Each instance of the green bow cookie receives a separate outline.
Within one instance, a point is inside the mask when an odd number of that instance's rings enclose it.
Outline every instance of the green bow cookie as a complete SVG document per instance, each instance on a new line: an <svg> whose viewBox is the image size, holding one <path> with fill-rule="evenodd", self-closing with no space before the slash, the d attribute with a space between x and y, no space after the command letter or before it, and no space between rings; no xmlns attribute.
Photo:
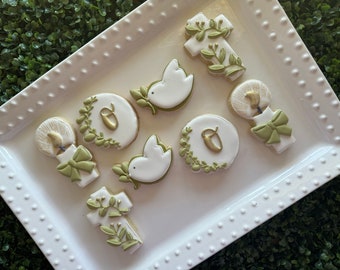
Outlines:
<svg viewBox="0 0 340 270"><path fill-rule="evenodd" d="M65 176L70 177L72 182L81 180L80 171L84 171L90 173L91 173L94 168L95 168L96 164L95 162L91 161L92 157L92 156L88 149L81 145L79 145L72 158L67 162L61 163L57 166L57 170L62 174Z"/></svg>
<svg viewBox="0 0 340 270"><path fill-rule="evenodd" d="M282 135L291 136L292 132L292 128L287 125L288 121L288 118L286 114L281 110L277 110L274 114L271 120L264 124L259 125L252 128L251 127L251 132L252 132L258 137L263 140L268 144L273 144L278 143L282 140L280 140L280 135Z"/></svg>

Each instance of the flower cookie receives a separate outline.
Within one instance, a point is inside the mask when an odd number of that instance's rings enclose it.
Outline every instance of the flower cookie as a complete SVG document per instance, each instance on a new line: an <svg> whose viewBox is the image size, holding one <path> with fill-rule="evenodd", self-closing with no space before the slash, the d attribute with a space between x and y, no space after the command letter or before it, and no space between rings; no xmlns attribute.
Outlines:
<svg viewBox="0 0 340 270"><path fill-rule="evenodd" d="M48 156L57 158L60 163L57 167L58 172L65 176L69 177L72 182L76 182L80 187L84 187L100 176L92 155L88 149L82 145L76 146L75 144L76 138L72 126L64 120L58 117L53 117L42 122L35 132L35 142L39 150L43 153Z"/></svg>
<svg viewBox="0 0 340 270"><path fill-rule="evenodd" d="M107 243L114 246L120 246L125 251L129 251L131 254L141 247L143 242L137 232L130 220L126 218L127 215L130 211L133 205L127 195L123 192L113 195L108 191L106 187L102 187L101 189L91 194L86 203L91 212L87 214L87 218L93 226L100 226L101 231L108 236Z"/></svg>
<svg viewBox="0 0 340 270"><path fill-rule="evenodd" d="M272 110L269 106L271 102L271 93L267 86L261 81L251 79L253 80L247 80L236 87L231 94L229 101L231 107L238 115L256 124L251 128L251 132L259 139L263 141L266 145L272 147L277 153L281 153L293 144L296 140L292 134L292 129L288 124L288 116L281 110L272 111Z"/></svg>
<svg viewBox="0 0 340 270"><path fill-rule="evenodd" d="M195 57L195 56L200 55L208 64L208 69L210 73L224 76L230 80L233 81L242 75L246 69L243 64L241 59L235 52L226 40L232 31L233 30L233 26L229 20L223 15L219 15L214 19L208 19L203 13L199 13L188 20L185 28L185 32L188 38L184 46L191 56Z"/></svg>
<svg viewBox="0 0 340 270"><path fill-rule="evenodd" d="M236 157L239 149L239 137L236 128L227 120L220 116L212 114L204 114L192 119L182 130L180 141L180 156L183 157L186 163L191 166L192 170L197 171L202 170L207 173L223 168L229 168Z"/></svg>
<svg viewBox="0 0 340 270"><path fill-rule="evenodd" d="M133 142L137 135L139 127L139 123L138 118L134 109L126 99L118 95L110 93L101 93L86 99L83 103L84 107L79 110L80 115L76 121L79 126L79 130L86 142L94 142L96 146L110 147L114 147L118 149L121 149L126 147Z"/></svg>
<svg viewBox="0 0 340 270"><path fill-rule="evenodd" d="M154 115L157 113L157 109L164 110L174 110L183 105L190 95L192 91L193 83L193 74L187 75L183 68L179 64L177 59L173 59L166 67L161 80L153 82L147 87L140 87L140 89L135 89L130 91L131 96L135 99L138 105L142 107L149 107Z"/></svg>
<svg viewBox="0 0 340 270"><path fill-rule="evenodd" d="M119 176L119 181L124 182L129 182L133 183L135 189L138 189L141 183L146 184L150 184L156 182L160 180L165 176L169 169L172 162L172 152L171 148L166 146L160 141L156 135L151 135L148 139L145 144L143 154L135 156L128 162L124 162L120 164L114 165L112 169L114 173Z"/></svg>

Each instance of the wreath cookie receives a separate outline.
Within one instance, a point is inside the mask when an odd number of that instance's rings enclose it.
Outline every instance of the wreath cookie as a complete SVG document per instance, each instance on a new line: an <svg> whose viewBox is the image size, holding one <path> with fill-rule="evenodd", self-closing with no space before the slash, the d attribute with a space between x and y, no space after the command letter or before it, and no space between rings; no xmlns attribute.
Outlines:
<svg viewBox="0 0 340 270"><path fill-rule="evenodd" d="M75 143L76 139L74 131L70 124L63 119L58 117L53 117L42 122L35 132L35 142L39 150L47 156L56 158L60 163L56 168L58 172L67 177L69 177L72 182L76 182L80 187L84 187L96 179L99 175L96 164L90 151L83 145L76 146Z"/></svg>
<svg viewBox="0 0 340 270"><path fill-rule="evenodd" d="M269 107L272 97L269 88L261 81L252 79L244 82L237 86L232 92L229 99L229 103L232 109L240 116L245 119L249 120L252 124L251 133L257 138L273 149L279 154L289 148L296 140L292 133L292 129L288 124L289 119L285 112L279 109L274 111Z"/></svg>
<svg viewBox="0 0 340 270"><path fill-rule="evenodd" d="M87 214L87 218L93 226L99 226L101 231L108 236L107 244L120 247L125 251L129 251L131 254L141 247L143 243L135 228L131 221L126 218L133 205L124 191L117 194L113 195L108 191L106 187L102 187L101 189L91 194L86 203L91 212Z"/></svg>
<svg viewBox="0 0 340 270"><path fill-rule="evenodd" d="M229 168L236 157L239 149L239 137L236 128L227 120L220 116L212 114L204 114L191 120L182 130L180 141L180 150L179 154L192 169L194 171L199 171L201 170L207 173L223 168Z"/></svg>
<svg viewBox="0 0 340 270"><path fill-rule="evenodd" d="M167 173L171 165L172 161L172 152L171 148L166 146L160 141L156 135L153 135L149 137L144 146L143 153L142 155L138 155L131 158L129 162L123 162L123 163L114 165L112 169L114 173L118 175L121 182L133 183L135 189L139 188L140 184L150 184L158 181L162 179Z"/></svg>
<svg viewBox="0 0 340 270"><path fill-rule="evenodd" d="M138 105L142 107L146 107L151 108L152 114L156 114L158 109L163 110L172 110L176 109L184 104L189 97L192 91L193 83L193 74L187 75L183 68L179 64L177 59L172 59L165 69L161 80L153 82L147 87L140 87L140 89L135 89L130 91L131 96L135 99Z"/></svg>
<svg viewBox="0 0 340 270"><path fill-rule="evenodd" d="M110 93L102 93L88 98L83 102L84 107L79 110L80 115L76 121L79 126L79 130L86 142L94 142L96 146L111 147L119 149L125 148L133 142L137 135L139 127L138 118L134 109L126 99L118 95Z"/></svg>

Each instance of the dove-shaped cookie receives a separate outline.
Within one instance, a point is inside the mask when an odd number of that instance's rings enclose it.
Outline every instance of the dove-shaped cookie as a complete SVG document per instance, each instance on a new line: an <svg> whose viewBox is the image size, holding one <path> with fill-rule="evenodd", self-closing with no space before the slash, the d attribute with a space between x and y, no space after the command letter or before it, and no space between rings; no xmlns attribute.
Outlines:
<svg viewBox="0 0 340 270"><path fill-rule="evenodd" d="M193 74L187 75L183 68L179 64L177 59L173 59L166 67L161 80L153 82L147 87L140 87L140 89L136 89L130 90L130 93L135 100L136 100L137 104L143 107L149 107L154 115L157 113L157 109L164 110L174 110L183 105L190 95L192 91L193 83Z"/></svg>
<svg viewBox="0 0 340 270"><path fill-rule="evenodd" d="M134 188L137 189L141 183L150 184L156 182L160 180L165 176L169 169L172 161L172 151L170 147L166 147L163 143L161 143L156 135L151 135L148 139L145 144L144 149L142 155L138 155L131 158L129 162L124 162L113 166L113 172L119 176L119 181L124 182L130 182L134 184Z"/></svg>

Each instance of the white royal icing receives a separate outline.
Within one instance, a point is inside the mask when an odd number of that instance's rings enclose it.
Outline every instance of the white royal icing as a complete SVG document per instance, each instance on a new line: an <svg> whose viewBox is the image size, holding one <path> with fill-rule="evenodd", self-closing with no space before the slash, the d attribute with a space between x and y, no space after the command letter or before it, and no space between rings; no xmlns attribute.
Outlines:
<svg viewBox="0 0 340 270"><path fill-rule="evenodd" d="M133 236L133 238L139 241L139 243L129 249L129 253L131 254L141 247L143 242L142 240L130 222L123 216L118 217L110 218L108 214L102 217L98 214L98 210L93 210L87 214L87 218L93 226L99 226L103 225L108 226L111 224L115 225L120 224L120 226L125 227L129 233ZM120 200L120 207L128 209L130 211L133 206L131 201L124 191L117 194L113 195L108 191L106 187L102 187L102 188L95 192L90 195L90 198L94 200L97 198L105 198L102 202L103 205L108 205L111 196L115 197L117 201Z"/></svg>
<svg viewBox="0 0 340 270"><path fill-rule="evenodd" d="M211 42L212 41L207 38L206 37L203 41L199 41L195 38L189 38L191 39L187 40L184 46L193 57L199 55L201 50L208 47L208 46ZM209 25L209 19L201 12L192 17L191 19L187 20L187 24L191 24L192 25L196 23L197 21L201 22L205 22L205 24ZM215 21L223 20L222 26L225 27L230 28L232 31L234 27L232 24L224 15L220 14L215 19ZM218 41L225 46L226 46L231 49L231 48L224 38ZM232 52L234 52L233 49Z"/></svg>
<svg viewBox="0 0 340 270"><path fill-rule="evenodd" d="M281 135L280 137L280 141L279 143L271 144L266 144L266 145L271 147L279 154L283 152L287 149L293 144L294 144L296 140L294 136L287 136ZM253 119L256 124L257 125L264 124L271 120L273 117L275 113L275 111L273 112L270 107L267 107L263 112L263 113L256 116Z"/></svg>
<svg viewBox="0 0 340 270"><path fill-rule="evenodd" d="M118 95L110 93L102 93L95 95L97 101L93 103L93 108L91 112L90 118L91 122L91 128L94 128L98 134L102 132L105 139L111 139L119 143L118 148L123 148L127 146L133 142L137 135L139 127L138 118L134 109L126 99ZM108 127L103 120L101 114L105 107L105 113L110 115L107 117L109 121L118 123L117 128L113 130ZM115 107L112 110L112 104ZM113 113L110 112L111 109ZM87 133L83 134L86 135Z"/></svg>
<svg viewBox="0 0 340 270"><path fill-rule="evenodd" d="M183 128L184 132L188 127L192 130L189 134L189 139L188 143L192 152L193 156L197 158L201 162L205 162L209 166L213 166L213 164L226 164L225 168L230 167L236 157L239 150L239 137L236 129L231 122L218 115L210 114L204 114L193 119ZM202 134L205 130L216 130L218 137L216 135L211 138L211 142L217 146L221 145L221 149L218 153L209 148L203 139Z"/></svg>
<svg viewBox="0 0 340 270"><path fill-rule="evenodd" d="M167 66L163 74L162 80L156 82L150 86L148 93L148 98L151 103L158 107L162 109L171 109L176 107L185 101L189 96L192 90L193 82L193 74L187 75L185 72L179 65L177 59L173 59Z"/></svg>
<svg viewBox="0 0 340 270"><path fill-rule="evenodd" d="M190 53L190 55L194 57L200 54L202 49L208 49L210 45L218 45L218 48L216 52L217 55L220 55L222 48L225 52L225 57L224 61L220 62L216 57L209 59L204 59L215 64L222 64L225 66L229 66L229 59L231 55L238 57L236 53L226 40L225 40L233 29L233 25L224 15L220 14L213 20L216 22L222 21L221 27L226 27L230 29L230 31L228 35L215 38L208 38L208 33L207 33L202 41L197 40L196 36L192 36L185 42L184 46L186 50ZM187 21L187 25L194 25L198 22L204 22L208 26L210 21L203 13L199 13ZM236 80L239 77L244 73L245 69L244 67L243 69L226 76L228 78L232 81ZM207 31L207 32L211 31L212 30Z"/></svg>
<svg viewBox="0 0 340 270"><path fill-rule="evenodd" d="M148 139L145 144L142 156L138 156L131 159L129 163L129 176L133 179L140 182L147 183L151 183L159 180L165 176L169 169L172 161L172 150L170 149L164 150L162 146L160 146L156 135L151 135Z"/></svg>
<svg viewBox="0 0 340 270"><path fill-rule="evenodd" d="M96 166L92 171L91 173L88 173L80 170L80 177L81 177L80 181L76 181L77 185L82 188L86 186L95 180L100 175L98 170ZM64 163L67 162L72 159L73 156L77 149L77 147L73 144L69 146L65 151L58 155L56 157L60 163Z"/></svg>

